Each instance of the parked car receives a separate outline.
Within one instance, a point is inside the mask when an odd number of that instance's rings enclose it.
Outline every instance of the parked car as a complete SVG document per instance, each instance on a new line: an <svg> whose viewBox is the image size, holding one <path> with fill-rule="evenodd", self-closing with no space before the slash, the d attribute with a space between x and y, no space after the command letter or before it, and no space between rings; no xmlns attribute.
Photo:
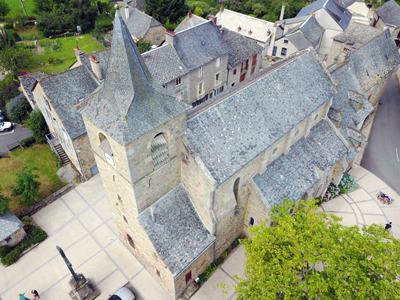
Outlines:
<svg viewBox="0 0 400 300"><path fill-rule="evenodd" d="M12 129L14 125L14 123L8 122L0 122L0 132L12 130Z"/></svg>
<svg viewBox="0 0 400 300"><path fill-rule="evenodd" d="M110 300L133 300L135 299L135 295L133 293L129 288L125 287L123 287L117 291L111 296L107 299Z"/></svg>

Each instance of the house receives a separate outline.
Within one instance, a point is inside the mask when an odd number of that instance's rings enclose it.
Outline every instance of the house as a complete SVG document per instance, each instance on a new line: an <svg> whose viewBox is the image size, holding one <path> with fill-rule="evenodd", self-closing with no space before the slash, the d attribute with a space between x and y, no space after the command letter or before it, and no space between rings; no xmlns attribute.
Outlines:
<svg viewBox="0 0 400 300"><path fill-rule="evenodd" d="M221 29L222 36L229 48L228 67L228 72L227 85L229 89L240 83L255 76L260 71L262 58L262 53L263 49L257 42L235 32L225 29Z"/></svg>
<svg viewBox="0 0 400 300"><path fill-rule="evenodd" d="M142 38L147 41L157 46L161 44L164 40L164 33L165 29L162 24L150 16L136 8L129 6L125 6L122 10L121 14L131 34L135 40L141 39Z"/></svg>
<svg viewBox="0 0 400 300"><path fill-rule="evenodd" d="M207 22L207 20L201 17L194 14L190 11L189 11L187 15L176 28L174 31L175 33L193 27L193 26L201 24Z"/></svg>
<svg viewBox="0 0 400 300"><path fill-rule="evenodd" d="M255 40L258 44L264 48L264 52L262 54L263 56L267 55L265 50L269 44L274 28L274 23L270 22L243 14L230 10L221 7L220 11L216 14L216 24L221 27L238 33L248 38Z"/></svg>
<svg viewBox="0 0 400 300"><path fill-rule="evenodd" d="M400 7L394 0L390 0L374 11L373 16L370 22L371 26L381 29L388 27L392 36L395 40L398 47L400 44Z"/></svg>
<svg viewBox="0 0 400 300"><path fill-rule="evenodd" d="M367 4L364 0L350 0L346 1L342 1L342 4L349 10L352 15L352 17L350 23L357 22L355 23L360 23L365 25L369 25L372 15L371 4Z"/></svg>
<svg viewBox="0 0 400 300"><path fill-rule="evenodd" d="M36 72L38 73L28 74L19 77L20 84L20 88L23 93L28 101L32 108L33 109L37 109L37 104L33 96L32 91L33 88L36 83L36 81L44 77L48 76L48 75L42 72Z"/></svg>
<svg viewBox="0 0 400 300"><path fill-rule="evenodd" d="M26 235L26 233L23 227L23 224L18 217L16 217L13 213L9 212L7 213L0 214L0 247L4 246L13 247L20 243Z"/></svg>
<svg viewBox="0 0 400 300"><path fill-rule="evenodd" d="M356 49L370 40L377 35L383 31L367 25L365 25L358 23L352 23L341 33L333 37L333 41L330 52L328 56L327 63L326 61L327 66L344 60L349 51Z"/></svg>
<svg viewBox="0 0 400 300"><path fill-rule="evenodd" d="M338 182L347 166L348 142L341 136L327 116L336 91L334 81L312 49L303 50L297 55L260 72L251 80L204 104L200 111L171 96L151 75L118 11L114 20L114 32L104 84L78 104L109 201L120 239L163 287L173 299L178 299L189 285L239 236L249 235L248 228L265 220L271 207L281 202L286 197L295 200L322 195L330 181ZM206 59L202 55L192 57L191 66L184 58L194 50L180 48L181 41L192 39L183 31L175 34L171 43L187 68L200 77L198 65ZM192 28L203 27L210 39L215 39L212 24L203 23ZM214 47L201 39L199 43L194 40L193 49ZM211 58L212 67L216 68L215 59L229 53L224 51Z"/></svg>
<svg viewBox="0 0 400 300"><path fill-rule="evenodd" d="M328 54L331 46L332 41L332 37L338 34L347 28L350 22L352 15L348 9L344 5L340 3L335 0L318 0L301 9L297 16L298 17L309 15L311 14L315 16L316 20L325 30L321 43L321 46L318 52L322 57Z"/></svg>

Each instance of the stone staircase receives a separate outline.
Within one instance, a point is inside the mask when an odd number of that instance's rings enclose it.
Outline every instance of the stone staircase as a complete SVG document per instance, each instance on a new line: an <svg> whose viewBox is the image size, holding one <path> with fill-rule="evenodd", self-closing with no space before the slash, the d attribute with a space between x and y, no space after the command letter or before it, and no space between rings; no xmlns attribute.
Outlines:
<svg viewBox="0 0 400 300"><path fill-rule="evenodd" d="M63 148L61 144L59 144L55 146L55 148L59 157L60 157L61 163L63 165L69 163L70 161Z"/></svg>

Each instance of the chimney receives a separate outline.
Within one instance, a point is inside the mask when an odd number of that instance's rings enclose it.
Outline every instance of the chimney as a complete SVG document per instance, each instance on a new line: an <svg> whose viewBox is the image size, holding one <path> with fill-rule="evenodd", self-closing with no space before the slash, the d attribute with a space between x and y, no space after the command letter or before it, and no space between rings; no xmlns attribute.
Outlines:
<svg viewBox="0 0 400 300"><path fill-rule="evenodd" d="M282 2L282 6L279 20L283 20L286 6L285 3Z"/></svg>
<svg viewBox="0 0 400 300"><path fill-rule="evenodd" d="M157 222L156 221L154 212L154 208L152 205L150 208L150 217L153 223Z"/></svg>
<svg viewBox="0 0 400 300"><path fill-rule="evenodd" d="M213 24L216 25L217 23L217 17L213 15L208 15L208 20L212 20Z"/></svg>
<svg viewBox="0 0 400 300"><path fill-rule="evenodd" d="M223 4L221 4L220 11L221 14L224 10Z"/></svg>
<svg viewBox="0 0 400 300"><path fill-rule="evenodd" d="M175 34L174 31L167 29L166 28L165 35L165 39L166 43L170 44L170 45L174 46L174 38Z"/></svg>
<svg viewBox="0 0 400 300"><path fill-rule="evenodd" d="M187 16L189 19L192 15L192 11L190 9L187 14Z"/></svg>
<svg viewBox="0 0 400 300"><path fill-rule="evenodd" d="M82 65L82 61L81 58L82 58L84 54L77 45L74 50L75 50L75 53L77 61L79 65Z"/></svg>
<svg viewBox="0 0 400 300"><path fill-rule="evenodd" d="M129 11L129 6L126 6L125 9L125 13L126 19L128 19L130 14Z"/></svg>
<svg viewBox="0 0 400 300"><path fill-rule="evenodd" d="M103 80L102 75L100 67L99 61L95 56L91 55L90 58L90 60L92 71L98 80Z"/></svg>

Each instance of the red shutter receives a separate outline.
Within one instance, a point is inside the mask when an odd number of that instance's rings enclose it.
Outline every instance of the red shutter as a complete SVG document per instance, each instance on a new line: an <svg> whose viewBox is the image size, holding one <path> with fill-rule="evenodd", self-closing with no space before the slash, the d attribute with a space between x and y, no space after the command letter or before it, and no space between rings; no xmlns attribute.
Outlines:
<svg viewBox="0 0 400 300"><path fill-rule="evenodd" d="M246 73L243 73L240 77L240 82L244 81L246 76Z"/></svg>

